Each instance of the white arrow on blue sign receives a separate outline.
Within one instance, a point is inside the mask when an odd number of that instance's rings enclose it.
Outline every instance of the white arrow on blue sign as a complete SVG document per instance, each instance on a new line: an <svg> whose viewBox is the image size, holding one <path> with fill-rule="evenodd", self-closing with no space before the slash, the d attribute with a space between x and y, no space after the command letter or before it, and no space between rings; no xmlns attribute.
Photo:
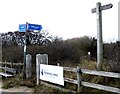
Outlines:
<svg viewBox="0 0 120 94"><path fill-rule="evenodd" d="M19 32L26 32L26 24L20 24L19 27Z"/></svg>
<svg viewBox="0 0 120 94"><path fill-rule="evenodd" d="M42 30L42 26L37 24L28 24L28 30Z"/></svg>

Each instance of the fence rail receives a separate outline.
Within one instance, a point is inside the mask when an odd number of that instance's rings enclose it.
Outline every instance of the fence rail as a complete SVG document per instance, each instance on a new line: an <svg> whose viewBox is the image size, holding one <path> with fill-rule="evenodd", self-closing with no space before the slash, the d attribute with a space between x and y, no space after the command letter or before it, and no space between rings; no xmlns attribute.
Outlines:
<svg viewBox="0 0 120 94"><path fill-rule="evenodd" d="M107 86L96 84L87 82L83 82L82 80L81 85L84 86L89 87L101 90L112 92L116 93L120 93L120 89L118 88Z"/></svg>
<svg viewBox="0 0 120 94"><path fill-rule="evenodd" d="M78 86L78 92L80 92L80 85L83 86L89 87L97 89L111 92L120 93L120 89L118 88L107 86L96 84L82 81L81 77L82 79L82 74L97 75L98 76L102 76L116 78L120 78L120 73L107 72L101 71L92 70L84 69L79 70L81 69L79 67L75 68L64 67L65 72L66 71L69 71L76 72L78 76L77 75L77 80L72 79L68 78L64 78L64 81L75 84L79 85ZM80 72L82 73L81 75Z"/></svg>
<svg viewBox="0 0 120 94"><path fill-rule="evenodd" d="M78 85L77 86L77 92L81 92L82 88L82 86L93 88L106 91L120 94L120 89L118 88L107 86L102 85L93 83L86 82L82 81L82 74L96 75L99 76L109 77L116 78L120 78L120 73L107 72L103 71L92 70L84 69L80 69L79 67L75 68L67 67L63 67L64 71L75 72L77 76L77 80L68 78L64 78L64 81L70 83ZM45 81L45 84L47 84L47 86L50 86L54 88L54 87L60 90L65 91L71 92L75 93L76 91L66 89L62 87L58 86L51 85L47 83ZM42 84L44 84L44 83L43 81Z"/></svg>
<svg viewBox="0 0 120 94"><path fill-rule="evenodd" d="M23 63L19 63L7 62L0 62L0 66L3 67L7 67L16 69L18 73L21 73L22 71Z"/></svg>
<svg viewBox="0 0 120 94"><path fill-rule="evenodd" d="M75 84L78 84L78 81L73 79L68 78L64 78L64 81Z"/></svg>
<svg viewBox="0 0 120 94"><path fill-rule="evenodd" d="M75 68L67 67L63 67L65 71L77 72L77 69Z"/></svg>
<svg viewBox="0 0 120 94"><path fill-rule="evenodd" d="M95 75L109 77L116 78L120 78L120 73L107 72L101 71L91 70L85 69L81 69L82 73L87 74Z"/></svg>
<svg viewBox="0 0 120 94"><path fill-rule="evenodd" d="M19 63L7 62L0 62L0 66L1 64L6 65L23 65L23 63Z"/></svg>

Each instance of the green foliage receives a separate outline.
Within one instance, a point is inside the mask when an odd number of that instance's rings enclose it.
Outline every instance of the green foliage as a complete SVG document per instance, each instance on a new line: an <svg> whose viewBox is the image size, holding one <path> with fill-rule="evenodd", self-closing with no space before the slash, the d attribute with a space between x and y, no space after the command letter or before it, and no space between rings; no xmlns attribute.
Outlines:
<svg viewBox="0 0 120 94"><path fill-rule="evenodd" d="M75 38L67 40L62 40L62 39L57 37L52 40L52 42L46 45L40 45L42 46L36 45L28 45L27 48L27 54L31 54L32 56L33 62L35 62L35 60L36 54L45 54L45 53L49 55L49 61L52 62L57 62L64 61L68 60L74 62L80 62L80 59L88 54L88 51L91 51L92 52L91 48L94 48L92 44L93 39L86 36L79 38ZM23 62L23 47L19 46L10 46L8 47L3 47L3 61L22 62Z"/></svg>
<svg viewBox="0 0 120 94"><path fill-rule="evenodd" d="M47 50L49 55L53 57L49 57L51 58L51 61L58 61L58 62L62 60L64 61L65 60L69 60L75 62L79 62L80 58L81 58L86 55L87 55L87 54L89 50L92 45L91 46L92 40L92 38L88 38L86 35L85 37L77 38L75 38L63 41L64 40L58 39L58 38L53 41L52 43L47 46Z"/></svg>
<svg viewBox="0 0 120 94"><path fill-rule="evenodd" d="M62 40L62 38L55 37L51 42L45 45L28 45L27 48L27 54L31 54L32 56L32 60L35 64L36 60L36 54L48 54L49 58L49 62L55 62L68 61L77 63L81 62L81 61L84 57L88 57L88 52L92 52L91 53L90 59L96 60L97 54L97 42L95 38L91 38L91 37L84 36L84 37L70 39L66 40ZM2 57L3 61L6 61L19 62L23 62L23 48L22 46L18 46L12 45L8 47L3 46L3 50L2 54L3 58ZM104 43L104 59L110 61L110 60L114 61L114 62L118 60L118 48L117 43Z"/></svg>
<svg viewBox="0 0 120 94"><path fill-rule="evenodd" d="M23 61L23 47L19 46L12 46L8 47L3 47L2 50L3 51L2 54L2 61L13 62L17 62L18 63Z"/></svg>

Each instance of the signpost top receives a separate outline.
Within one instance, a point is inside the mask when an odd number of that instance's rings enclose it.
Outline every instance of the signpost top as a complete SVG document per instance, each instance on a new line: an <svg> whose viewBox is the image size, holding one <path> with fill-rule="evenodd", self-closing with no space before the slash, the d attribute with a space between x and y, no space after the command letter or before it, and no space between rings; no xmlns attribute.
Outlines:
<svg viewBox="0 0 120 94"><path fill-rule="evenodd" d="M100 6L100 11L112 8L113 6L111 3L106 5ZM93 13L97 12L96 11L96 8L94 8L90 11Z"/></svg>

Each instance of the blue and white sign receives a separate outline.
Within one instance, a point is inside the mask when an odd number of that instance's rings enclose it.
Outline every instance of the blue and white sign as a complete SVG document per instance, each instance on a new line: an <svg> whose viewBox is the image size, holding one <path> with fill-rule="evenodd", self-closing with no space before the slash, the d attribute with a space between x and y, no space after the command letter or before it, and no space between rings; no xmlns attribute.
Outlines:
<svg viewBox="0 0 120 94"><path fill-rule="evenodd" d="M51 82L57 84L64 86L64 82L63 73L63 67L50 65L40 64L40 79L43 80Z"/></svg>
<svg viewBox="0 0 120 94"><path fill-rule="evenodd" d="M26 23L28 24L20 24L19 27L19 32L26 32L26 29L29 30L36 30L41 31L42 29L42 25L34 24ZM27 26L28 27L26 27L26 26Z"/></svg>
<svg viewBox="0 0 120 94"><path fill-rule="evenodd" d="M42 26L41 25L33 24L29 24L28 22L28 30L40 30L38 31L42 30Z"/></svg>
<svg viewBox="0 0 120 94"><path fill-rule="evenodd" d="M19 32L26 32L26 24L20 24L19 27Z"/></svg>

